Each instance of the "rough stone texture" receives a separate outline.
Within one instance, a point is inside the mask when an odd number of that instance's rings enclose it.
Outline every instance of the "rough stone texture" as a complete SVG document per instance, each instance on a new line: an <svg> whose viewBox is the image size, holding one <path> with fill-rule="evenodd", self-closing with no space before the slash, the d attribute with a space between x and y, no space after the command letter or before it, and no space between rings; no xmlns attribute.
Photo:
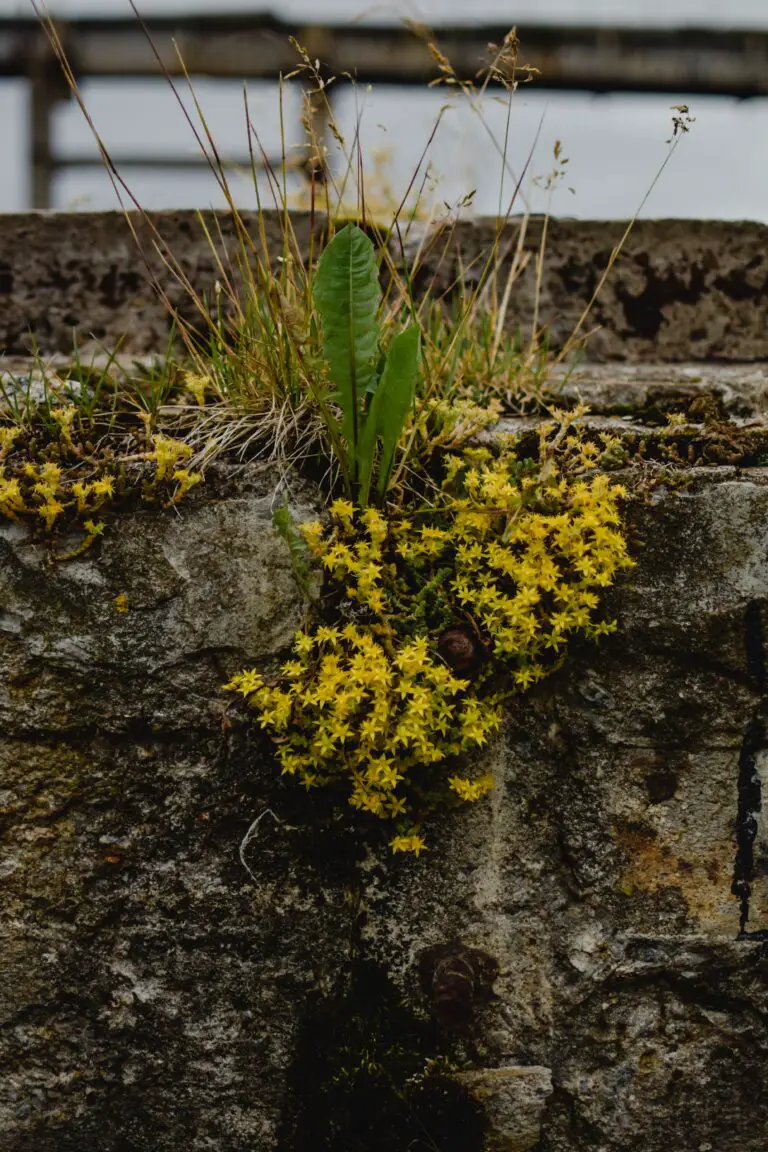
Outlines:
<svg viewBox="0 0 768 1152"><path fill-rule="evenodd" d="M271 1147L282 1105L280 1070L290 1063L301 1000L333 979L345 956L348 914L343 888L313 881L311 869L278 857L262 835L257 854L260 884L254 886L238 859L237 845L249 821L270 805L270 772L227 759L221 683L244 659L266 659L287 645L300 619L300 607L284 549L269 527L274 478L256 472L225 498L189 503L180 514L138 513L108 535L100 555L51 568L46 551L15 526L3 525L0 540L0 774L4 831L0 1011L4 1036L0 1148L58 1152L65 1149L251 1149ZM127 595L127 613L117 612L118 595Z"/></svg>
<svg viewBox="0 0 768 1152"><path fill-rule="evenodd" d="M551 386L570 402L581 400L594 412L606 414L629 414L635 418L656 415L660 418L667 412L686 411L692 404L711 397L724 417L734 423L763 419L768 411L768 373L764 364L716 365L703 363L686 365L632 364L590 365L554 374Z"/></svg>
<svg viewBox="0 0 768 1152"><path fill-rule="evenodd" d="M8 357L24 355L36 346L43 356L72 353L74 329L84 354L103 349L136 355L155 354L167 348L171 327L169 312L152 285L162 289L168 300L193 322L200 318L179 282L182 276L211 300L217 278L222 276L194 211L180 211L141 216L134 212L130 229L122 213L28 213L0 217L0 347ZM206 221L234 259L237 246L231 218L223 212L216 223L211 212ZM297 239L308 251L309 219L298 214L293 219ZM265 229L278 254L280 250L278 218L267 218ZM155 244L173 264L176 273L172 273L155 250ZM256 217L245 213L247 219L256 231ZM223 263L235 277L234 264Z"/></svg>
<svg viewBox="0 0 768 1152"><path fill-rule="evenodd" d="M487 1116L491 1133L487 1141L488 1152L533 1152L541 1138L541 1123L547 1100L552 1094L551 1070L547 1068L511 1066L497 1069L460 1073L456 1078L483 1107Z"/></svg>
<svg viewBox="0 0 768 1152"><path fill-rule="evenodd" d="M152 247L158 235L198 292L211 294L219 271L194 212L151 213L149 225L135 215L133 224L145 255L141 256L124 218L118 213L77 214L37 213L0 216L0 346L10 357L28 353L35 340L43 355L71 352L74 328L85 352L98 345L111 351L123 337L122 350L139 355L164 349L169 331L168 314L148 289L150 270L185 316L193 317L185 296ZM765 306L768 283L767 229L758 224L675 221L638 221L590 317L587 328L600 327L586 347L590 359L644 362L758 361L768 359L768 329ZM554 347L568 337L590 298L625 228L618 222L550 221L540 303L540 320L550 326ZM482 220L461 225L450 239L448 255L442 237L426 244L431 253L415 279L447 290L463 268L472 268L475 255L486 253L494 235L494 224ZM510 332L531 325L535 288L534 259L514 289L509 312ZM227 252L234 251L232 220L225 214L207 217L210 234L221 234ZM538 249L541 225L536 218L530 222L522 245L533 255ZM299 245L308 247L310 218L297 213L293 218ZM515 251L520 221L512 221L501 245ZM280 228L274 217L266 222L268 235L276 242ZM414 234L409 249L414 254L422 241ZM255 235L255 217L243 214Z"/></svg>
<svg viewBox="0 0 768 1152"><path fill-rule="evenodd" d="M87 557L58 566L20 527L4 525L0 536L0 772L3 817L0 1152L294 1152L407 1146L466 1152L481 1148L470 1099L484 1098L487 1148L537 1148L539 1152L666 1152L670 1149L763 1152L768 1142L768 864L765 801L768 706L764 636L768 598L768 469L699 468L687 487L658 489L630 509L632 548L639 564L610 595L619 631L599 647L576 647L564 668L510 711L504 737L488 757L498 785L486 802L442 820L424 857L404 861L366 850L345 820L276 778L264 745L227 719L219 684L243 662L267 665L284 651L301 612L284 551L269 527L275 476L254 466L233 475L224 467L174 511L125 513ZM394 1113L366 1098L358 1103L381 1142L359 1138L360 1117L333 1133L325 1092L366 1061L381 1027L402 1062L446 1054L475 1068L458 1076L451 1121L437 1143L419 1144L423 1131L392 1128ZM492 995L474 1000L469 1030L456 1036L434 1016L419 977L421 955L453 940L495 961ZM343 1030L356 1013L363 1015L357 1051ZM312 494L293 492L298 513L310 510ZM243 859L237 848L258 817Z"/></svg>

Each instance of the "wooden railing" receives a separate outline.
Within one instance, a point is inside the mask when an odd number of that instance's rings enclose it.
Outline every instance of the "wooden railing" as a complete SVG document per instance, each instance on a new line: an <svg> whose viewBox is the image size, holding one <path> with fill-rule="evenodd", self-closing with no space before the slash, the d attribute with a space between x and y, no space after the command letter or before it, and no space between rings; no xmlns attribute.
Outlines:
<svg viewBox="0 0 768 1152"><path fill-rule="evenodd" d="M75 19L57 22L58 31L78 79L158 77L164 67L171 75L180 75L179 53L190 75L232 79L274 79L296 67L297 56L288 39L293 36L335 76L353 75L362 82L399 86L422 85L438 77L437 67L422 37L403 26L289 24L268 15L184 16L147 19L152 45L134 19ZM540 70L536 86L563 90L717 95L744 98L768 94L768 32L543 26L524 25L520 28L521 62ZM36 209L50 206L55 172L68 167L83 167L101 163L93 154L58 156L52 139L51 110L69 95L43 29L34 19L0 18L0 77L25 77L31 85L29 138L30 200ZM500 43L507 29L496 26L446 27L435 28L432 35L461 77L474 76L488 61L488 43ZM145 167L192 167L203 158L170 160L141 155L115 157L122 164Z"/></svg>

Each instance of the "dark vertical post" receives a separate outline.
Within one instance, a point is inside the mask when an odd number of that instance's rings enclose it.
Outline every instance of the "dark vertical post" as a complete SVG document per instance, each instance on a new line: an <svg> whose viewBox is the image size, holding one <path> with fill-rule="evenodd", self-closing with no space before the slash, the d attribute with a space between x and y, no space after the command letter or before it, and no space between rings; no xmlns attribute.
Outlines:
<svg viewBox="0 0 768 1152"><path fill-rule="evenodd" d="M52 206L53 180L58 165L54 155L52 141L52 112L57 102L68 99L71 94L66 80L45 28L40 26L31 38L26 56L26 74L30 87L28 151L29 155L29 181L28 196L33 209L47 209ZM57 26L59 38L63 39L64 31L61 26ZM67 56L71 63L73 57L72 50L67 50Z"/></svg>
<svg viewBox="0 0 768 1152"><path fill-rule="evenodd" d="M51 148L51 111L55 101L52 89L49 62L36 56L31 63L29 75L30 91L29 154L29 192L32 209L47 209L51 207L52 195L53 158Z"/></svg>

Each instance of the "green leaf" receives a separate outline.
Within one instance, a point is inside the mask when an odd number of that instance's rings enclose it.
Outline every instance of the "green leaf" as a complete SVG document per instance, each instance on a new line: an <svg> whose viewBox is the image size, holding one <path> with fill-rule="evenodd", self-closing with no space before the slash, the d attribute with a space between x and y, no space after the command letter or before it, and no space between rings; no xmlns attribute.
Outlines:
<svg viewBox="0 0 768 1152"><path fill-rule="evenodd" d="M287 497L284 492L282 504L275 508L272 518L272 525L288 547L294 576L301 591L309 600L314 599L311 584L312 567L311 562L311 556L305 540L298 528L288 505Z"/></svg>
<svg viewBox="0 0 768 1152"><path fill-rule="evenodd" d="M365 507L368 503L373 465L375 455L377 438L379 433L381 405L385 393L381 383L371 397L367 415L361 431L358 453L358 480L359 484L358 501L361 507Z"/></svg>
<svg viewBox="0 0 768 1152"><path fill-rule="evenodd" d="M359 227L349 224L336 234L324 251L318 263L313 286L313 296L320 318L322 333L322 353L328 365L330 378L338 393L343 415L341 432L351 447L351 457L356 461L358 457L362 399L375 382L375 368L379 338L378 309L382 298L373 244Z"/></svg>
<svg viewBox="0 0 768 1152"><path fill-rule="evenodd" d="M380 497L385 494L389 481L397 445L414 401L415 391L421 372L421 335L418 325L411 325L393 339L389 347L387 361L375 399L380 397L378 411L378 431L382 442L379 466L378 490Z"/></svg>

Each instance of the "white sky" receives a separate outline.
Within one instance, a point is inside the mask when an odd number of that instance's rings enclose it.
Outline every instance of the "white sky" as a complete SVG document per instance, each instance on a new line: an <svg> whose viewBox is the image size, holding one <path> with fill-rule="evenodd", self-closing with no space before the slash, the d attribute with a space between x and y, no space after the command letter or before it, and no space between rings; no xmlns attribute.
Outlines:
<svg viewBox="0 0 768 1152"><path fill-rule="evenodd" d="M543 115L543 128L532 171L546 176L555 139L561 139L570 161L567 182L575 188L575 196L559 188L551 205L555 213L585 217L624 217L633 214L665 155L672 105L686 95L654 97L559 94L520 89L513 104L510 156L513 166L521 167ZM759 27L768 29L768 0L496 0L423 0L375 5L357 0L286 0L270 5L248 0L140 0L143 13L276 10L284 17L338 19L361 18L398 20L406 14L430 21L491 20L524 26L525 20ZM690 102L697 120L646 205L644 215L768 219L768 100L738 101L698 98ZM195 145L163 84L93 83L85 93L98 125L113 151L147 151L160 156L193 153ZM393 153L392 181L399 190L406 182L443 98L439 93L383 90L369 94L361 128L365 146ZM479 121L464 109L447 115L431 157L445 178L440 194L450 201L478 186L477 209L494 212L498 201L500 163ZM7 161L0 175L0 211L19 210L28 206L25 154L26 90L24 83L0 82L0 148ZM146 207L186 207L218 203L210 176L174 173L124 173ZM196 88L224 154L245 152L240 86L200 81ZM71 170L58 176L56 207L113 208L115 195L100 171ZM93 148L79 110L62 104L54 118L59 153ZM252 99L269 148L277 145L277 104L273 85L251 85ZM56 0L49 5L56 14L112 15L129 11L126 0ZM31 12L29 0L0 0L0 15ZM503 134L503 110L489 103L486 114ZM349 100L341 102L341 120L352 127L355 110ZM542 207L541 194L533 190L534 206Z"/></svg>
<svg viewBox="0 0 768 1152"><path fill-rule="evenodd" d="M137 5L143 14L211 11L274 11L287 18L317 18L321 11L323 19L366 18L376 22L388 19L396 21L407 15L430 21L474 22L497 19L512 24L527 20L580 23L626 23L673 26L687 25L768 27L768 3L764 0L473 0L399 0L381 3L367 0L249 0L141 0ZM51 12L64 14L111 15L127 12L127 0L48 0ZM0 0L0 14L17 14L29 11L29 0Z"/></svg>

